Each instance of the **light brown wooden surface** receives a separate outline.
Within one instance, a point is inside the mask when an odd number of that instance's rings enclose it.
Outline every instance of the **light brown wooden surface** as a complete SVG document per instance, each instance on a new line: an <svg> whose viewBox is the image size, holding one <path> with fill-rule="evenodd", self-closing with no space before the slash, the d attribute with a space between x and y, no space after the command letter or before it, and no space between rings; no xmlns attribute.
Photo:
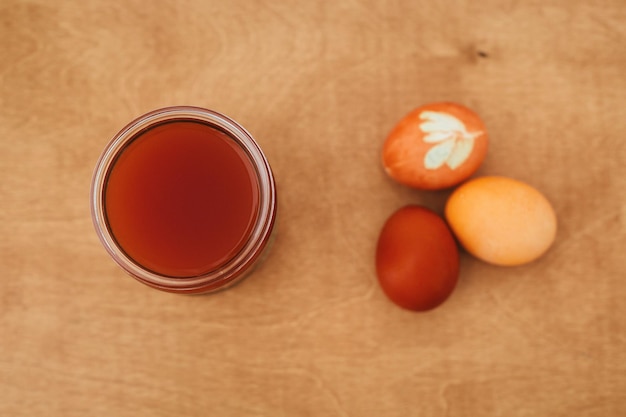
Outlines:
<svg viewBox="0 0 626 417"><path fill-rule="evenodd" d="M398 416L625 416L626 410L626 6L623 0L413 1L184 0L175 2L2 0L0 10L0 416L172 416ZM270 159L278 180L280 209L277 239L269 258L252 277L230 291L203 297L176 296L147 288L125 275L106 254L93 231L89 209L89 184L96 160L109 139L132 118L158 107L179 104L197 105L221 111L238 120L254 134ZM448 192L422 193L388 181L380 166L379 153L386 134L403 115L420 104L444 100L458 101L472 107L486 120L492 144L480 174L504 174L531 183L551 200L559 216L558 238L550 253L534 264L513 268L492 267L463 254L460 284L448 302L434 312L419 314L399 310L384 297L376 282L373 256L378 233L386 217L404 204L421 203L441 212Z"/></svg>

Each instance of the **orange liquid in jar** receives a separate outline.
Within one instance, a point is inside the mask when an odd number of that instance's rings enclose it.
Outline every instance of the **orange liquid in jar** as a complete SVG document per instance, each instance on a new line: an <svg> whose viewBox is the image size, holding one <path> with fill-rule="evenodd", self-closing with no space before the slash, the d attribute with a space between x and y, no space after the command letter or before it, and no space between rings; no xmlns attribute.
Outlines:
<svg viewBox="0 0 626 417"><path fill-rule="evenodd" d="M174 120L158 124L135 136L116 158L107 176L104 191L104 210L108 227L115 240L128 257L144 268L161 275L180 278L195 277L217 269L239 252L247 241L258 215L259 187L255 170L245 151L227 134L207 123L188 120Z"/></svg>

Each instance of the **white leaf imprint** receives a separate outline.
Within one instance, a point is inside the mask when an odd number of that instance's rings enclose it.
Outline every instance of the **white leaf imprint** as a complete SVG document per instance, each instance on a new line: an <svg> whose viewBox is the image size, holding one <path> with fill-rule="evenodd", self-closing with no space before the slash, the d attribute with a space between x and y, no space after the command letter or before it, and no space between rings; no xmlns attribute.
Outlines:
<svg viewBox="0 0 626 417"><path fill-rule="evenodd" d="M451 169L455 169L462 165L470 155L474 146L475 138L481 135L482 131L469 133L463 122L454 116L444 112L424 111L418 116L424 121L420 124L420 128L424 134L423 141L426 143L436 143L424 156L424 165L426 169L434 170L439 168L445 164Z"/></svg>

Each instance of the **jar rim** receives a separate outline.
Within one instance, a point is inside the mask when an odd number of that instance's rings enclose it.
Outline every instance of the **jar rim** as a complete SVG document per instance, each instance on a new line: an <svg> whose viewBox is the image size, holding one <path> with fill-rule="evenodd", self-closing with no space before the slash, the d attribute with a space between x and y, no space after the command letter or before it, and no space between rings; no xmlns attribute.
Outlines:
<svg viewBox="0 0 626 417"><path fill-rule="evenodd" d="M91 213L95 229L100 240L109 254L119 266L136 279L150 286L173 292L202 292L206 289L221 289L239 280L255 262L267 244L274 225L276 213L276 190L274 178L270 165L258 144L248 131L232 119L218 112L199 107L189 106L172 106L151 111L133 120L118 132L106 146L97 163L93 175L90 194ZM127 145L149 128L165 122L174 120L185 120L202 122L222 130L238 145L243 149L255 171L259 189L259 201L256 221L249 232L247 241L239 252L217 268L197 276L180 278L163 275L145 268L128 256L116 241L107 223L104 196L108 174L112 169L117 158Z"/></svg>

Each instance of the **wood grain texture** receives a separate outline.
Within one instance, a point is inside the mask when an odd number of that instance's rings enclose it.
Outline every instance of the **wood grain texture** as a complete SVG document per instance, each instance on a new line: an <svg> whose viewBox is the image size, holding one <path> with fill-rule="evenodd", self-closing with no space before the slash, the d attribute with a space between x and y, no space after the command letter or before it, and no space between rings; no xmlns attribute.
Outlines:
<svg viewBox="0 0 626 417"><path fill-rule="evenodd" d="M165 416L360 416L557 416L616 417L626 415L626 140L626 4L621 0L448 1L358 0L307 2L294 0L145 2L6 0L0 2L0 388L0 416ZM127 122L148 110L175 104L199 105L226 113L246 126L262 145L277 175L280 209L276 241L269 258L252 277L232 290L205 297L174 296L146 288L124 275L107 256L92 228L88 200L92 169L105 144ZM463 255L460 285L445 306L426 314L405 313L388 302L376 284L373 260L376 237L386 217L405 203L423 203L440 212L448 192L420 193L387 180L378 161L384 136L403 115L422 103L451 99L474 108L485 119L493 143L480 173L508 175L531 183L551 199L560 220L556 244L544 258L528 266L498 269Z"/></svg>

